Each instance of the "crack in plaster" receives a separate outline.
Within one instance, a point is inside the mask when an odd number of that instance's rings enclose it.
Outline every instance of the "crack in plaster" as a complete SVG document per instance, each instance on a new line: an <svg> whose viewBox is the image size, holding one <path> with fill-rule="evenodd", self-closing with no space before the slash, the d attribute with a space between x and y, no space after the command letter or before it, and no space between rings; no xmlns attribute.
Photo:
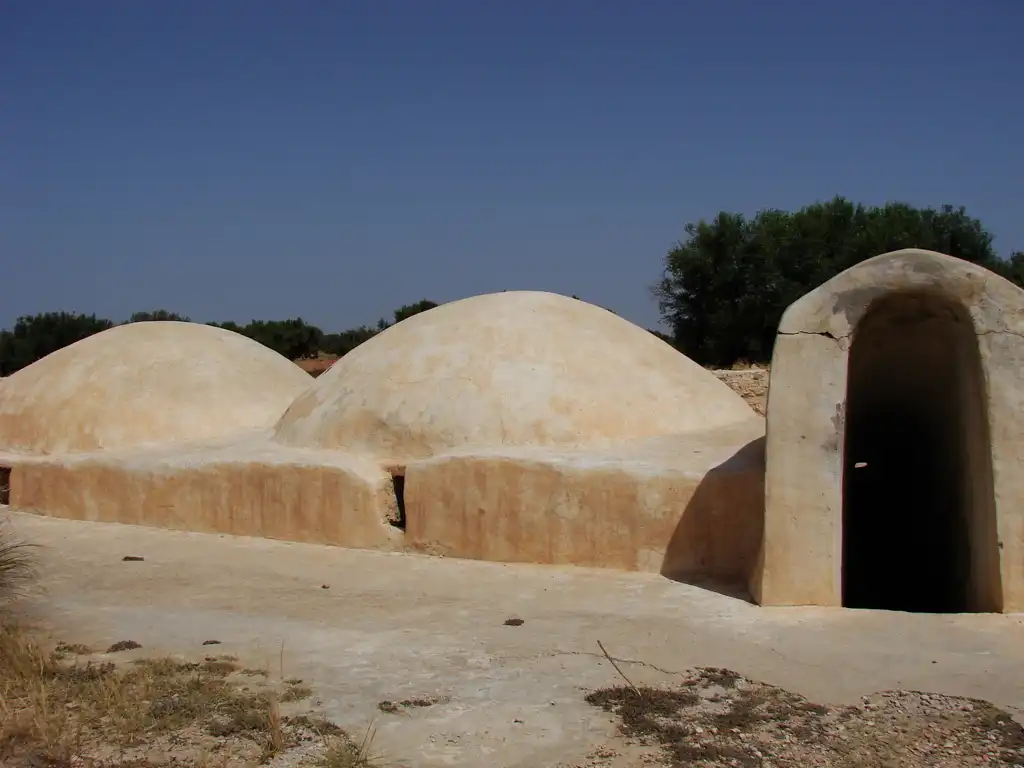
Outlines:
<svg viewBox="0 0 1024 768"><path fill-rule="evenodd" d="M845 351L849 345L850 333L841 336L837 336L829 331L821 331L817 332L809 331L803 331L787 332L779 331L777 336L799 336L803 335L814 336L818 336L830 339L834 342L841 351Z"/></svg>
<svg viewBox="0 0 1024 768"><path fill-rule="evenodd" d="M831 339L841 346L851 337L849 333L839 336L827 331L794 331L788 332L778 331L776 335L783 336L799 336L804 335L819 336ZM1021 333L1007 329L991 329L993 330L974 331L974 335L978 337L997 335L1006 335L1024 339L1024 333Z"/></svg>
<svg viewBox="0 0 1024 768"><path fill-rule="evenodd" d="M978 331L974 332L976 336L1005 335L1013 336L1024 339L1024 333L1020 333L1006 329L997 329L999 330Z"/></svg>
<svg viewBox="0 0 1024 768"><path fill-rule="evenodd" d="M815 332L811 331L801 331L787 332L779 331L778 335L790 336L803 335L810 335L827 337L837 342L848 338L849 334L838 337L830 332L826 331Z"/></svg>

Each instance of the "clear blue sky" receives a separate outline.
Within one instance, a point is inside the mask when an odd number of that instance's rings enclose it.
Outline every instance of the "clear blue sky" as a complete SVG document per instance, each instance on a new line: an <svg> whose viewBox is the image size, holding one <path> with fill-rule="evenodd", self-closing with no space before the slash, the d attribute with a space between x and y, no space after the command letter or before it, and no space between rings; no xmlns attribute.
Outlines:
<svg viewBox="0 0 1024 768"><path fill-rule="evenodd" d="M639 0L635 3L594 0L300 0L3 0L0 17L0 325L9 326L18 315L58 309L93 312L119 321L138 309L167 308L201 320L302 317L330 331L370 322L424 296L439 302L501 289L540 289L578 295L650 327L658 312L648 291L685 224L725 209L752 213L763 207L793 208L839 194L870 204L899 199L920 205L963 204L995 233L1000 253L1024 248L1024 0L820 0Z"/></svg>

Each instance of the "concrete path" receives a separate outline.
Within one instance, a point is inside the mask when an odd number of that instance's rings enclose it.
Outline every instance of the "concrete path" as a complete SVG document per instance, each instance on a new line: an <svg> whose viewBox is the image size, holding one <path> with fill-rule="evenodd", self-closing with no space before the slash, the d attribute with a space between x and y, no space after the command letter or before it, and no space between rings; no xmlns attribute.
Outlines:
<svg viewBox="0 0 1024 768"><path fill-rule="evenodd" d="M615 735L615 723L582 700L587 690L621 682L596 645L600 640L636 683L666 683L691 666L723 666L825 703L845 703L876 690L902 688L986 698L1019 714L1024 710L1024 616L942 616L816 609L767 609L653 575L472 562L53 519L13 513L13 528L21 537L43 545L41 593L28 599L28 609L62 639L103 647L125 638L142 643L141 653L172 652L187 655L227 653L311 683L326 715L357 734L375 724L375 750L399 765L531 767L578 763ZM381 713L377 702L441 696L442 703L397 714ZM509 617L522 618L522 626L505 626ZM144 562L123 562L125 555L145 557ZM222 645L203 648L203 641L216 639Z"/></svg>

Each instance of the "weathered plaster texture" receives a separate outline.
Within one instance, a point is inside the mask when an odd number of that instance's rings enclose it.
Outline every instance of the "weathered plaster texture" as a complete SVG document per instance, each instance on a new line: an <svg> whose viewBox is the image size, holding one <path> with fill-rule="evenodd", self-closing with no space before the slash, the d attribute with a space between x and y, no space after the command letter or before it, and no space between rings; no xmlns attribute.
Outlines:
<svg viewBox="0 0 1024 768"><path fill-rule="evenodd" d="M11 485L11 506L69 519L136 524L169 529L252 536L371 549L389 549L400 533L387 523L396 516L390 475L372 462L347 454L303 451L247 441L238 444L212 445L179 444L143 452L111 452L30 460L15 463Z"/></svg>
<svg viewBox="0 0 1024 768"><path fill-rule="evenodd" d="M43 456L0 448L0 465L12 466L11 505L58 517L331 544L355 548L417 551L464 558L655 571L677 578L743 585L749 580L762 532L765 421L725 384L648 332L585 302L545 293L511 292L462 300L412 317L357 348L315 382L289 363L238 335L203 327L152 323L103 333L34 364L5 383L21 394L4 398L6 440Z"/></svg>
<svg viewBox="0 0 1024 768"><path fill-rule="evenodd" d="M448 455L408 464L405 485L409 547L422 551L472 559L576 565L657 572L689 582L705 578L724 584L743 584L751 573L760 538L763 509L763 423L757 418L731 428L622 444L603 450L500 449Z"/></svg>
<svg viewBox="0 0 1024 768"><path fill-rule="evenodd" d="M398 464L455 450L501 446L586 447L622 440L707 430L751 419L751 409L728 386L652 334L607 311L581 301L543 292L510 291L452 302L407 319L358 347L339 361L287 410L277 428L276 440L289 445L348 450Z"/></svg>
<svg viewBox="0 0 1024 768"><path fill-rule="evenodd" d="M169 529L254 536L357 548L420 552L462 558L661 572L673 578L741 587L749 580L758 546L763 505L763 422L756 418L728 429L628 443L606 449L565 451L517 449L455 454L410 463L404 468L405 531L395 526L399 511L391 474L371 459L346 453L289 448L256 437L235 444L177 445L147 450L18 460L12 473L11 506L67 519L128 523Z"/></svg>
<svg viewBox="0 0 1024 768"><path fill-rule="evenodd" d="M950 368L958 401L979 404L958 413L961 443L949 442L966 477L960 507L992 512L970 522L972 600L993 610L1024 611L1024 480L1019 449L1024 433L1024 291L980 268L940 254L911 250L881 255L842 273L788 308L775 346L766 423L723 383L646 331L585 302L544 293L510 292L454 302L406 320L358 348L316 381L257 343L220 329L177 323L149 323L117 328L62 350L0 383L0 468L11 468L11 505L59 517L488 560L655 571L683 581L746 585L763 604L841 605L843 581L843 494L851 346L891 302L917 325L909 346L896 319L878 335L875 361L853 378L882 380L913 395L918 361L941 358L946 337L958 349L951 359L977 359L977 377ZM942 389L925 386L920 400Z"/></svg>
<svg viewBox="0 0 1024 768"><path fill-rule="evenodd" d="M33 455L51 455L123 448L150 443L215 438L240 431L270 428L294 399L310 386L314 380L285 358L245 336L211 326L179 322L144 322L115 327L63 348L4 379L0 388L0 452Z"/></svg>
<svg viewBox="0 0 1024 768"><path fill-rule="evenodd" d="M990 554L994 576L978 588L998 590L996 610L1024 611L1024 474L1021 470L1021 446L1024 434L1024 292L1002 278L975 265L934 252L910 249L878 256L845 271L793 304L783 316L774 352L767 410L766 504L763 545L751 590L762 604L841 605L844 444L849 350L861 321L880 301L896 296L941 301L967 318L976 341L983 378L974 397L983 398L983 418L976 434L988 434L988 443L965 446L979 468L972 481L981 484L990 451L998 545Z"/></svg>

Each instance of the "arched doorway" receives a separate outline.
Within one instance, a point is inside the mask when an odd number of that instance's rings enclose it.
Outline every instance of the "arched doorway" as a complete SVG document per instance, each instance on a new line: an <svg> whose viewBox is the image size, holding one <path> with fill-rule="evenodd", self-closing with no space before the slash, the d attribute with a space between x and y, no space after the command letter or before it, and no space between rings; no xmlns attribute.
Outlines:
<svg viewBox="0 0 1024 768"><path fill-rule="evenodd" d="M841 603L848 607L930 612L996 611L1002 608L991 453L984 376L971 317L959 304L937 295L911 292L889 294L873 302L854 329L848 362L843 461Z"/></svg>

